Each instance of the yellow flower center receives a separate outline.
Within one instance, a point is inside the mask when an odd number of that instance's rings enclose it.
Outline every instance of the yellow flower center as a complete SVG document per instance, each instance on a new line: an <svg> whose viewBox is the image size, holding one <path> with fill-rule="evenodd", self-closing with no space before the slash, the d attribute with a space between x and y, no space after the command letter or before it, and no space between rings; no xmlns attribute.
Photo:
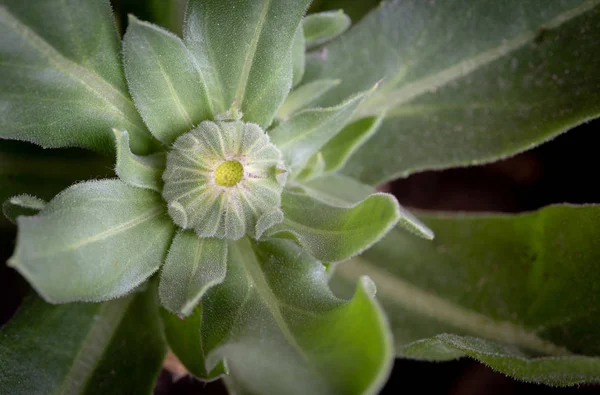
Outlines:
<svg viewBox="0 0 600 395"><path fill-rule="evenodd" d="M215 172L215 183L220 186L231 187L235 185L242 179L244 172L243 166L240 162L233 160L229 160L220 164L217 168Z"/></svg>

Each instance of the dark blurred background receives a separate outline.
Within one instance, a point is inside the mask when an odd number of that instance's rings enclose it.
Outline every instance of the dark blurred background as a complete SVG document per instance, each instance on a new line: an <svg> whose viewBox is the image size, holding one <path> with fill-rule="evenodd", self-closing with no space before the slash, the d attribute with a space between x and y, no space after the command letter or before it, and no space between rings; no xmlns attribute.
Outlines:
<svg viewBox="0 0 600 395"><path fill-rule="evenodd" d="M419 173L384 186L405 206L427 210L517 212L533 210L552 203L600 203L600 190L597 186L597 157L600 144L600 119L580 126L532 150L502 161L482 166ZM567 388L553 388L543 385L521 383L494 371L472 360L466 358L457 361L438 363L397 360L390 378L381 394L418 393L465 395L486 394L490 395L503 394L600 394L600 386L589 385ZM187 376L174 381L171 372L162 370L155 391L155 395L227 394L221 381L206 384ZM12 270L0 264L0 325L4 324L14 313L28 288L24 280ZM312 10L332 9L350 3L349 13L355 20L377 2L370 0L363 2L343 0L315 0ZM14 245L14 228L0 228L0 262L5 262L12 252ZM113 1L116 11L126 12L135 9L139 0Z"/></svg>

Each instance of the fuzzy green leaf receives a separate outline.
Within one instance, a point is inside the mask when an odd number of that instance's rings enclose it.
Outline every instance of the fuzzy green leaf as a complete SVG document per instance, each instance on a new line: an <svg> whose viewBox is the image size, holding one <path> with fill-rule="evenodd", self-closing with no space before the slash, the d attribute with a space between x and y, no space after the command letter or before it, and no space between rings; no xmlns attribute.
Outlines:
<svg viewBox="0 0 600 395"><path fill-rule="evenodd" d="M18 232L16 249L8 264L18 270L46 300L55 303L78 301L98 301L112 299L128 293L155 272L162 263L174 231L174 226L167 216L165 204L157 193L148 190L131 187L118 180L105 180L77 184L60 193L37 216L17 218Z"/></svg>
<svg viewBox="0 0 600 395"><path fill-rule="evenodd" d="M20 195L14 196L4 202L2 208L3 213L12 223L16 223L16 218L19 216L30 216L36 214L45 207L47 203L43 200L31 195L24 194Z"/></svg>
<svg viewBox="0 0 600 395"><path fill-rule="evenodd" d="M125 298L99 304L75 303L58 306L49 305L34 295L27 297L17 314L0 332L0 392L13 395L62 394L151 394L166 351L158 316L156 297L153 292L139 292Z"/></svg>
<svg viewBox="0 0 600 395"><path fill-rule="evenodd" d="M354 96L334 107L313 109L301 111L288 120L280 124L269 132L272 141L282 153L293 174L301 171L303 167L311 156L317 152L343 128L361 102L367 98L377 86L370 90Z"/></svg>
<svg viewBox="0 0 600 395"><path fill-rule="evenodd" d="M305 34L306 44L306 48L311 48L325 43L340 35L348 29L351 24L351 19L341 10L336 11L328 11L309 15L303 19L303 26Z"/></svg>
<svg viewBox="0 0 600 395"><path fill-rule="evenodd" d="M130 16L128 29L123 42L124 63L128 84L137 107L152 134L163 143L170 144L180 135L192 129L204 120L213 119L215 114L208 96L208 91L199 66L180 38L169 32L155 25L137 20L134 16Z"/></svg>
<svg viewBox="0 0 600 395"><path fill-rule="evenodd" d="M289 94L279 109L277 116L279 119L286 120L295 113L307 107L330 89L339 84L341 80L324 79L322 80L317 80L300 86Z"/></svg>
<svg viewBox="0 0 600 395"><path fill-rule="evenodd" d="M326 203L341 207L346 207L359 202L377 191L373 187L363 184L351 178L344 176L331 174L301 183L301 188L309 195ZM397 227L401 227L418 236L430 240L434 238L434 233L422 222L409 211L399 205L398 211L400 217L398 221Z"/></svg>
<svg viewBox="0 0 600 395"><path fill-rule="evenodd" d="M284 213L284 221L271 228L265 233L269 236L285 237L294 239L317 259L327 262L342 261L360 253L384 236L397 222L400 218L399 205L393 196L381 193L372 194L360 203L343 207L330 205L307 194L288 191L284 191L282 198L282 209Z"/></svg>
<svg viewBox="0 0 600 395"><path fill-rule="evenodd" d="M195 307L209 288L224 281L226 273L227 243L225 239L211 238L200 238L192 231L180 231L175 237L171 246L161 273L159 292L162 305L170 311L181 316L186 316L192 313Z"/></svg>
<svg viewBox="0 0 600 395"><path fill-rule="evenodd" d="M391 338L388 333L385 320L373 297L374 289L368 277L361 279L352 299L347 302L332 296L327 284L328 275L323 265L313 259L290 241L279 241L253 245L248 237L229 244L228 273L225 282L211 289L202 300L202 334L204 355L209 369L224 360L231 374L225 378L229 388L239 394L342 394L376 393L383 383L389 371L391 360L390 350Z"/></svg>
<svg viewBox="0 0 600 395"><path fill-rule="evenodd" d="M548 207L535 212L518 215L472 215L438 216L430 214L420 217L437 233L434 241L419 240L396 229L359 258L337 266L334 286L347 281L347 293L352 292L352 285L358 276L369 275L378 286L378 299L387 311L394 333L397 356L430 360L444 360L467 356L473 357L504 373L525 381L543 382L552 385L571 385L576 383L600 381L600 338L597 333L600 322L600 284L597 280L600 258L600 241L596 234L600 216L600 206L576 206L562 205Z"/></svg>
<svg viewBox="0 0 600 395"><path fill-rule="evenodd" d="M201 68L215 112L222 113L229 109L233 103L243 112L245 122L254 122L265 128L270 124L277 110L289 92L292 82L292 44L295 33L310 0L258 0L230 3L219 0L190 0L184 30L184 41L195 57Z"/></svg>
<svg viewBox="0 0 600 395"><path fill-rule="evenodd" d="M155 141L147 131L128 93L120 61L120 44L108 0L68 0L59 2L43 0L3 0L0 6L0 75L0 138L28 141L47 147L77 146L107 153L113 149L111 127L126 129L130 132L134 151L141 153L150 149Z"/></svg>
<svg viewBox="0 0 600 395"><path fill-rule="evenodd" d="M299 24L294 37L292 44L292 59L293 77L292 86L297 86L301 81L303 77L305 69L305 43L304 32L302 28L302 24Z"/></svg>
<svg viewBox="0 0 600 395"><path fill-rule="evenodd" d="M139 156L132 153L130 149L128 132L113 129L113 133L115 137L116 153L116 162L115 171L121 180L132 186L151 189L161 193L162 187L162 181L161 177L166 165L166 158L164 153L160 152L146 156Z"/></svg>
<svg viewBox="0 0 600 395"><path fill-rule="evenodd" d="M384 116L379 116L375 117L367 117L354 122L348 125L324 146L321 150L326 165L324 171L327 172L334 172L342 168L348 161L351 157L369 138L373 136L380 126L383 120Z"/></svg>
<svg viewBox="0 0 600 395"><path fill-rule="evenodd" d="M373 185L425 169L454 167L492 161L530 148L600 114L600 58L597 54L600 32L600 0L547 0L491 2L485 0L449 2L407 1L385 3L372 12L347 33L325 47L324 53L315 53L307 58L305 81L327 78L339 78L343 82L323 96L320 105L330 105L355 92L365 89L382 77L384 83L357 112L356 117L379 114L387 109L386 119L379 131L358 152L345 169L346 173ZM465 10L457 16L455 9ZM362 48L353 52L347 48Z"/></svg>
<svg viewBox="0 0 600 395"><path fill-rule="evenodd" d="M227 371L221 362L215 368L210 371L206 369L204 357L204 349L200 332L202 315L200 305L197 305L192 314L183 319L161 308L161 315L167 341L169 346L172 351L191 374L204 381L212 381L227 373Z"/></svg>

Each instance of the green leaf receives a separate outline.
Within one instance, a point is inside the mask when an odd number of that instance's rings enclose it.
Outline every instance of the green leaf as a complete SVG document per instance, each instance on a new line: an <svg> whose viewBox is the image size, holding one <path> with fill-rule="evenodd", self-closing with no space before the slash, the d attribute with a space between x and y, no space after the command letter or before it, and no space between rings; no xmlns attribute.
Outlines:
<svg viewBox="0 0 600 395"><path fill-rule="evenodd" d="M169 346L172 351L191 374L204 381L212 381L219 378L223 374L227 374L227 370L221 362L215 368L210 371L206 369L204 357L204 352L200 330L202 317L200 304L194 310L192 314L183 319L161 308L161 315L167 341Z"/></svg>
<svg viewBox="0 0 600 395"><path fill-rule="evenodd" d="M318 152L310 158L304 167L304 169L298 174L297 179L303 182L322 176L324 172L326 165L325 161L321 152Z"/></svg>
<svg viewBox="0 0 600 395"><path fill-rule="evenodd" d="M130 16L128 29L123 42L124 63L128 84L137 107L152 134L163 143L170 144L179 136L197 126L201 121L214 118L214 113L200 66L179 37L155 25L137 20L134 16Z"/></svg>
<svg viewBox="0 0 600 395"><path fill-rule="evenodd" d="M344 176L331 174L304 182L300 186L307 194L314 198L335 206L343 207L358 203L376 191L373 187L361 183L351 178ZM399 205L398 210L399 217L397 227L401 227L420 237L430 240L434 238L434 233L422 222L406 209Z"/></svg>
<svg viewBox="0 0 600 395"><path fill-rule="evenodd" d="M292 60L293 78L292 85L294 87L300 83L303 77L305 69L305 43L304 32L302 28L302 24L299 24L293 39L292 46Z"/></svg>
<svg viewBox="0 0 600 395"><path fill-rule="evenodd" d="M385 320L373 297L374 289L367 277L361 280L352 300L347 302L333 296L327 285L328 275L323 265L309 256L288 240L253 245L247 237L229 244L228 274L224 283L211 289L202 302L202 337L207 367L211 368L223 360L232 375L225 378L229 388L236 393L337 394L351 394L376 393L385 380L391 366L391 338L388 333Z"/></svg>
<svg viewBox="0 0 600 395"><path fill-rule="evenodd" d="M342 261L360 253L384 236L397 222L400 217L399 206L394 197L388 194L378 193L372 194L360 203L344 207L334 206L305 194L288 191L282 193L282 209L284 213L284 222L275 225L265 233L269 236L284 237L294 239L317 259L327 262Z"/></svg>
<svg viewBox="0 0 600 395"><path fill-rule="evenodd" d="M340 35L350 27L351 23L351 19L341 10L335 11L328 11L309 15L303 19L303 26L305 34L306 46L309 49L325 43Z"/></svg>
<svg viewBox="0 0 600 395"><path fill-rule="evenodd" d="M160 152L146 156L139 156L132 153L130 149L128 132L113 129L113 133L115 137L116 153L116 162L115 171L121 180L132 186L151 189L161 193L163 184L161 177L166 165L166 158L164 153Z"/></svg>
<svg viewBox="0 0 600 395"><path fill-rule="evenodd" d="M34 295L27 297L17 314L0 332L0 386L2 393L14 395L51 394L151 394L166 350L160 325L154 292L139 292L125 298L99 304L75 303L58 306L49 305Z"/></svg>
<svg viewBox="0 0 600 395"><path fill-rule="evenodd" d="M382 128L359 151L345 169L346 173L370 184L375 184L423 170L445 168L492 161L530 148L600 114L600 59L597 55L597 45L600 32L600 1L539 0L523 2L518 0L496 3L485 1L431 2L409 0L385 3L367 16L346 34L325 47L325 54L315 53L307 58L305 81L327 78L341 78L343 83L327 93L319 103L327 106L357 91L363 90L382 77L384 84L356 113L355 118L387 112ZM455 12L456 8L465 10L459 17ZM349 52L348 48L363 48Z"/></svg>
<svg viewBox="0 0 600 395"><path fill-rule="evenodd" d="M372 89L354 96L336 106L327 108L310 109L299 112L290 119L280 124L269 132L272 142L279 148L292 172L296 173L301 170L311 156L317 152L343 128L361 102L370 95L377 85Z"/></svg>
<svg viewBox="0 0 600 395"><path fill-rule="evenodd" d="M307 107L330 89L339 84L340 80L324 79L310 82L302 85L289 94L279 109L277 114L277 118L285 120L298 111Z"/></svg>
<svg viewBox="0 0 600 395"><path fill-rule="evenodd" d="M224 281L226 273L227 245L226 239L210 238L200 238L192 231L179 231L175 237L171 246L161 273L159 292L162 305L170 311L181 316L186 316L192 313L195 307L209 288Z"/></svg>
<svg viewBox="0 0 600 395"><path fill-rule="evenodd" d="M245 121L257 123L264 128L270 124L277 110L289 92L292 82L292 44L295 33L310 0L262 0L226 3L221 0L190 0L184 30L184 41L195 57L201 68L216 113L222 113L229 109L233 103L243 112Z"/></svg>
<svg viewBox="0 0 600 395"><path fill-rule="evenodd" d="M47 203L43 200L31 195L23 194L21 195L14 196L4 202L2 208L3 213L12 223L16 223L16 218L19 216L30 216L36 214L45 207Z"/></svg>
<svg viewBox="0 0 600 395"><path fill-rule="evenodd" d="M103 180L77 184L60 193L37 216L17 218L18 232L16 249L8 264L18 270L46 300L55 303L78 301L100 301L119 297L131 291L158 269L163 261L174 231L174 226L166 215L165 204L157 193L148 190L131 187L118 180Z"/></svg>
<svg viewBox="0 0 600 395"><path fill-rule="evenodd" d="M24 194L34 195L45 200L49 200L62 190L79 180L94 178L115 177L111 169L113 165L109 158L78 149L64 149L46 150L28 143L6 140L0 140L0 202L4 202L12 196ZM0 227L11 224L1 216Z"/></svg>
<svg viewBox="0 0 600 395"><path fill-rule="evenodd" d="M35 0L25 2L18 0L4 0L0 8L0 60L0 73L3 77L0 81L0 138L22 140L53 148L71 146L81 147L107 153L113 149L111 127L126 129L131 133L133 151L142 153L154 147L155 141L147 131L129 96L120 61L120 45L109 3L105 0L69 0L58 2Z"/></svg>
<svg viewBox="0 0 600 395"><path fill-rule="evenodd" d="M383 116L367 117L354 122L348 125L333 138L322 148L321 153L326 164L324 171L329 172L334 172L342 168L348 161L351 157L369 138L373 136L380 126L383 120Z"/></svg>
<svg viewBox="0 0 600 395"><path fill-rule="evenodd" d="M598 381L600 377L600 339L597 335L599 326L600 284L597 280L600 257L600 242L597 236L600 206L579 206L559 205L520 215L424 215L420 217L437 233L434 242L420 240L395 230L359 258L337 266L335 286L345 283L348 294L357 277L368 274L378 286L378 298L388 314L394 333L397 356L433 360L453 359L467 355L475 358L502 372L518 379L556 385L571 385L577 383Z"/></svg>

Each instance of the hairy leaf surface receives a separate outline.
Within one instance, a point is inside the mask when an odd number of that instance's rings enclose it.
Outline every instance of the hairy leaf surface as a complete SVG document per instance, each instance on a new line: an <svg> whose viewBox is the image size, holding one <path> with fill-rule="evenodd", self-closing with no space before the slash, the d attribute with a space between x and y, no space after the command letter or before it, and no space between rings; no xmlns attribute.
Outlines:
<svg viewBox="0 0 600 395"><path fill-rule="evenodd" d="M383 77L383 84L357 112L356 118L386 112L386 119L381 128L359 151L345 169L346 173L373 185L421 170L467 165L495 160L531 148L576 125L600 114L600 62L597 54L600 49L600 0L550 0L492 2L484 0L432 2L416 0L383 3L347 33L308 58L305 81L327 78L341 79L342 83L327 93L320 101L320 105L331 105L355 92L365 89Z"/></svg>
<svg viewBox="0 0 600 395"><path fill-rule="evenodd" d="M108 0L68 0L60 2L41 0L4 0L0 6L0 115L0 138L28 141L50 148L73 146L87 148L101 152L111 152L114 148L110 129L114 127L129 130L131 137L133 151L141 153L154 147L155 141L147 131L128 93L120 61L120 44Z"/></svg>
<svg viewBox="0 0 600 395"><path fill-rule="evenodd" d="M556 385L571 385L576 383L600 381L600 340L598 336L600 296L600 284L597 280L600 267L600 242L597 236L597 225L600 218L600 206L549 206L528 214L483 216L471 215L424 215L420 217L437 234L434 241L419 240L396 229L359 258L337 266L335 286L347 282L348 294L358 276L369 275L377 285L379 300L388 314L394 333L397 356L430 360L447 360L467 355L475 358L504 373L519 379Z"/></svg>
<svg viewBox="0 0 600 395"><path fill-rule="evenodd" d="M49 305L35 295L28 296L14 318L0 332L0 393L18 395L131 393L151 395L166 349L159 322L156 296L153 291L136 293L125 298L103 303L74 303L58 306Z"/></svg>
<svg viewBox="0 0 600 395"><path fill-rule="evenodd" d="M118 180L104 180L77 184L69 188L50 201L38 216L18 217L17 222L19 229L15 251L8 264L18 270L47 301L58 303L77 301L98 301L116 298L130 292L159 268L163 261L174 231L174 226L166 214L165 204L157 193L144 189L131 187Z"/></svg>

